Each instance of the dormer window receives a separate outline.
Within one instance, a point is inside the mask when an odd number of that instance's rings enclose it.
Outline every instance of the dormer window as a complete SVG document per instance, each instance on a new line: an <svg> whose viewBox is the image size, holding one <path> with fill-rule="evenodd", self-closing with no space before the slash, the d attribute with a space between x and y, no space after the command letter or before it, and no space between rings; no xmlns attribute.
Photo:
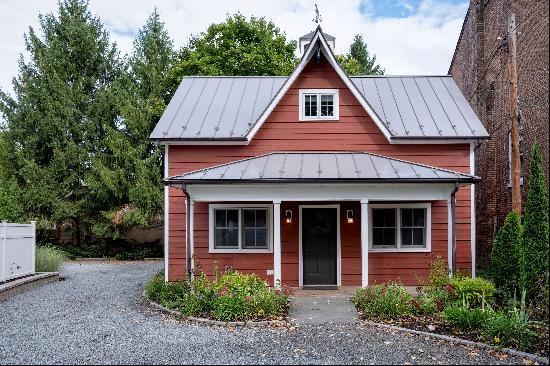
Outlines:
<svg viewBox="0 0 550 366"><path fill-rule="evenodd" d="M300 100L300 121L308 121L321 120L334 121L339 119L339 93L338 89L302 89L299 94Z"/></svg>

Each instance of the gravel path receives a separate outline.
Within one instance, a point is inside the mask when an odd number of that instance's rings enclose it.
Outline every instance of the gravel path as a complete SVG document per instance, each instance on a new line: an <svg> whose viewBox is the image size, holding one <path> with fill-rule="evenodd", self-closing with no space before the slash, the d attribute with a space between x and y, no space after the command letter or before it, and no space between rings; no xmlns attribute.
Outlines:
<svg viewBox="0 0 550 366"><path fill-rule="evenodd" d="M248 364L282 363L289 364L424 364L521 364L524 360L502 354L453 345L442 341L375 328L360 324L324 325L305 324L289 328L260 328L228 329L221 327L209 327L176 321L157 313L146 306L141 298L144 283L162 266L160 262L74 262L65 266L62 273L66 280L31 290L0 303L0 364L143 364L182 363L218 364L223 363Z"/></svg>

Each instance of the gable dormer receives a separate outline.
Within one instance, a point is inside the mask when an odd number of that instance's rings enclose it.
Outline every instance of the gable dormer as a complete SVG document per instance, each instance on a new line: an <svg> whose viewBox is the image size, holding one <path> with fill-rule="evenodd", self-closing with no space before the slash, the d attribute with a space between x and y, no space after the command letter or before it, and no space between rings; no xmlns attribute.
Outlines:
<svg viewBox="0 0 550 366"><path fill-rule="evenodd" d="M303 55L315 35L316 31L313 31L299 38L299 46L300 54ZM335 42L335 37L332 36L323 32L322 33L330 49L334 52Z"/></svg>

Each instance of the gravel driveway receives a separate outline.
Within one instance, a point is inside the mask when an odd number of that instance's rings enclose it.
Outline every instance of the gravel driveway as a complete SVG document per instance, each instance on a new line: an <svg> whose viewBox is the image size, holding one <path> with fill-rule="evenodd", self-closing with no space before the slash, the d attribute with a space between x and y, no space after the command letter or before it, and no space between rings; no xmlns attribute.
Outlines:
<svg viewBox="0 0 550 366"><path fill-rule="evenodd" d="M289 364L307 363L326 364L473 364L522 364L523 359L452 345L442 341L378 329L359 324L349 325L301 325L293 329L279 328L262 328L228 329L221 327L208 327L175 321L148 308L141 298L144 283L162 266L161 262L72 262L64 267L62 274L66 281L44 286L16 296L0 303L0 364L32 364L41 363L68 364L135 364L184 363L216 364L225 363L248 364L282 363Z"/></svg>

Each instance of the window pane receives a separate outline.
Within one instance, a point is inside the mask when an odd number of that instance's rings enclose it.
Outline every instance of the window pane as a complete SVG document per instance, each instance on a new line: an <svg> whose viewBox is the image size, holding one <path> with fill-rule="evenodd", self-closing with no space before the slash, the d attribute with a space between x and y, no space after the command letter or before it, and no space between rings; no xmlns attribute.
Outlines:
<svg viewBox="0 0 550 366"><path fill-rule="evenodd" d="M238 229L215 229L215 248L226 248L230 247L234 248L238 247Z"/></svg>
<svg viewBox="0 0 550 366"><path fill-rule="evenodd" d="M420 228L411 229L413 230L413 245L418 246L425 246L424 235L424 229Z"/></svg>
<svg viewBox="0 0 550 366"><path fill-rule="evenodd" d="M404 227L408 227L412 226L413 220L412 215L413 217L413 209L408 209L403 208L402 210L401 208L401 226Z"/></svg>
<svg viewBox="0 0 550 366"><path fill-rule="evenodd" d="M401 245L404 246L408 246L413 245L413 229L407 228L402 228L401 231Z"/></svg>
<svg viewBox="0 0 550 366"><path fill-rule="evenodd" d="M244 247L254 247L255 245L255 229L244 229L244 233L243 244Z"/></svg>
<svg viewBox="0 0 550 366"><path fill-rule="evenodd" d="M218 227L225 227L226 225L226 210L215 210L215 226Z"/></svg>
<svg viewBox="0 0 550 366"><path fill-rule="evenodd" d="M265 209L261 209L263 210L256 210L256 227L267 227L267 210Z"/></svg>
<svg viewBox="0 0 550 366"><path fill-rule="evenodd" d="M396 210L392 208L387 209L372 209L373 219L373 227L395 227L396 217L395 218Z"/></svg>
<svg viewBox="0 0 550 366"><path fill-rule="evenodd" d="M395 234L395 228L373 228L373 246L396 247Z"/></svg>
<svg viewBox="0 0 550 366"><path fill-rule="evenodd" d="M423 227L425 226L425 214L426 210L422 208L418 209L414 209L414 226L418 226Z"/></svg>
<svg viewBox="0 0 550 366"><path fill-rule="evenodd" d="M316 117L317 115L317 95L311 94L305 94L304 97L304 115L307 117Z"/></svg>
<svg viewBox="0 0 550 366"><path fill-rule="evenodd" d="M249 210L243 209L244 224L243 222L244 227L254 227L255 225L255 210Z"/></svg>
<svg viewBox="0 0 550 366"><path fill-rule="evenodd" d="M373 246L378 245L383 245L384 241L383 229L373 228Z"/></svg>
<svg viewBox="0 0 550 366"><path fill-rule="evenodd" d="M236 228L238 228L238 210L234 209L236 210L227 210L227 227Z"/></svg>
<svg viewBox="0 0 550 366"><path fill-rule="evenodd" d="M267 248L267 242L268 244L267 237L267 229L256 229L256 247L259 248Z"/></svg>
<svg viewBox="0 0 550 366"><path fill-rule="evenodd" d="M329 116L333 116L333 108L334 104L333 99L333 95L331 94L324 94L326 95L321 95L321 116L325 117Z"/></svg>

